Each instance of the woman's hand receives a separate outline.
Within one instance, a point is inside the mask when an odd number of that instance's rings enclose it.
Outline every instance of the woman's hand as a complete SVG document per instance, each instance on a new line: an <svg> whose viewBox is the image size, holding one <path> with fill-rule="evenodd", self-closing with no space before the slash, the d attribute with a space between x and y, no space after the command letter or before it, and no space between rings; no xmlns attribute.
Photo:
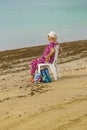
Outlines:
<svg viewBox="0 0 87 130"><path fill-rule="evenodd" d="M48 54L46 57L46 62L49 62L50 58L50 56Z"/></svg>

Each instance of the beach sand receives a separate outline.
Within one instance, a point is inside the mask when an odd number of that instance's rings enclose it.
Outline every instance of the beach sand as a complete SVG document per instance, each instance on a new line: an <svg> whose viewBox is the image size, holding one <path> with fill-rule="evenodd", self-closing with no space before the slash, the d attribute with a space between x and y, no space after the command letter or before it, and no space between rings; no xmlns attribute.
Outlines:
<svg viewBox="0 0 87 130"><path fill-rule="evenodd" d="M0 130L87 130L87 57L83 55L83 57L70 61L59 64L59 68L61 73L61 78L60 78L56 81L53 80L53 82L49 83L29 84L31 83L27 82L28 78L29 80L29 73L28 69L26 69L22 71L17 71L17 67L20 68L26 65L22 62L20 67L16 64L16 68L10 68L9 71L7 69L2 71L2 69L1 68L0 75L0 126Z"/></svg>

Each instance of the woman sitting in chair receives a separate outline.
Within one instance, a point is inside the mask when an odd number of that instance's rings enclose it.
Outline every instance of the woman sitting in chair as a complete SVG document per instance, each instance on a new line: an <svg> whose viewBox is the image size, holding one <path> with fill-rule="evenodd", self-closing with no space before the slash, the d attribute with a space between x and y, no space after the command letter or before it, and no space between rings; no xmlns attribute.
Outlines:
<svg viewBox="0 0 87 130"><path fill-rule="evenodd" d="M52 63L54 59L55 49L53 48L57 45L59 45L59 43L57 41L57 34L55 32L51 31L48 35L49 45L47 46L46 47L41 57L37 59L32 60L31 63L31 71L30 69L31 77L30 82L34 83L33 82L33 81L36 69L38 68L38 64L47 62Z"/></svg>

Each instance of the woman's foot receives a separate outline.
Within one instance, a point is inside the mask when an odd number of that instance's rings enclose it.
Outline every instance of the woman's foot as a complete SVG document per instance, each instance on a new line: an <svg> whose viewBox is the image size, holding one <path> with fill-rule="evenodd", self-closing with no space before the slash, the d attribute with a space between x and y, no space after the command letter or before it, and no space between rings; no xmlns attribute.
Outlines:
<svg viewBox="0 0 87 130"><path fill-rule="evenodd" d="M30 82L33 83L34 83L34 79L31 79Z"/></svg>
<svg viewBox="0 0 87 130"><path fill-rule="evenodd" d="M31 75L31 77L27 82L35 83L34 82L34 75Z"/></svg>
<svg viewBox="0 0 87 130"><path fill-rule="evenodd" d="M30 78L29 80L26 81L32 83L34 82L34 79L31 80Z"/></svg>

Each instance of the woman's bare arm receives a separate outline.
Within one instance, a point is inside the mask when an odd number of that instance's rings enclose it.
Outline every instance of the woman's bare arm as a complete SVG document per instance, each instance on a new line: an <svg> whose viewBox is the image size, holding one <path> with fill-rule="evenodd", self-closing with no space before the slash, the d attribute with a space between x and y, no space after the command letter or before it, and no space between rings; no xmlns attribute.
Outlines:
<svg viewBox="0 0 87 130"><path fill-rule="evenodd" d="M51 48L51 50L49 54L48 54L46 58L46 62L49 62L50 57L55 53L55 49L53 48Z"/></svg>

